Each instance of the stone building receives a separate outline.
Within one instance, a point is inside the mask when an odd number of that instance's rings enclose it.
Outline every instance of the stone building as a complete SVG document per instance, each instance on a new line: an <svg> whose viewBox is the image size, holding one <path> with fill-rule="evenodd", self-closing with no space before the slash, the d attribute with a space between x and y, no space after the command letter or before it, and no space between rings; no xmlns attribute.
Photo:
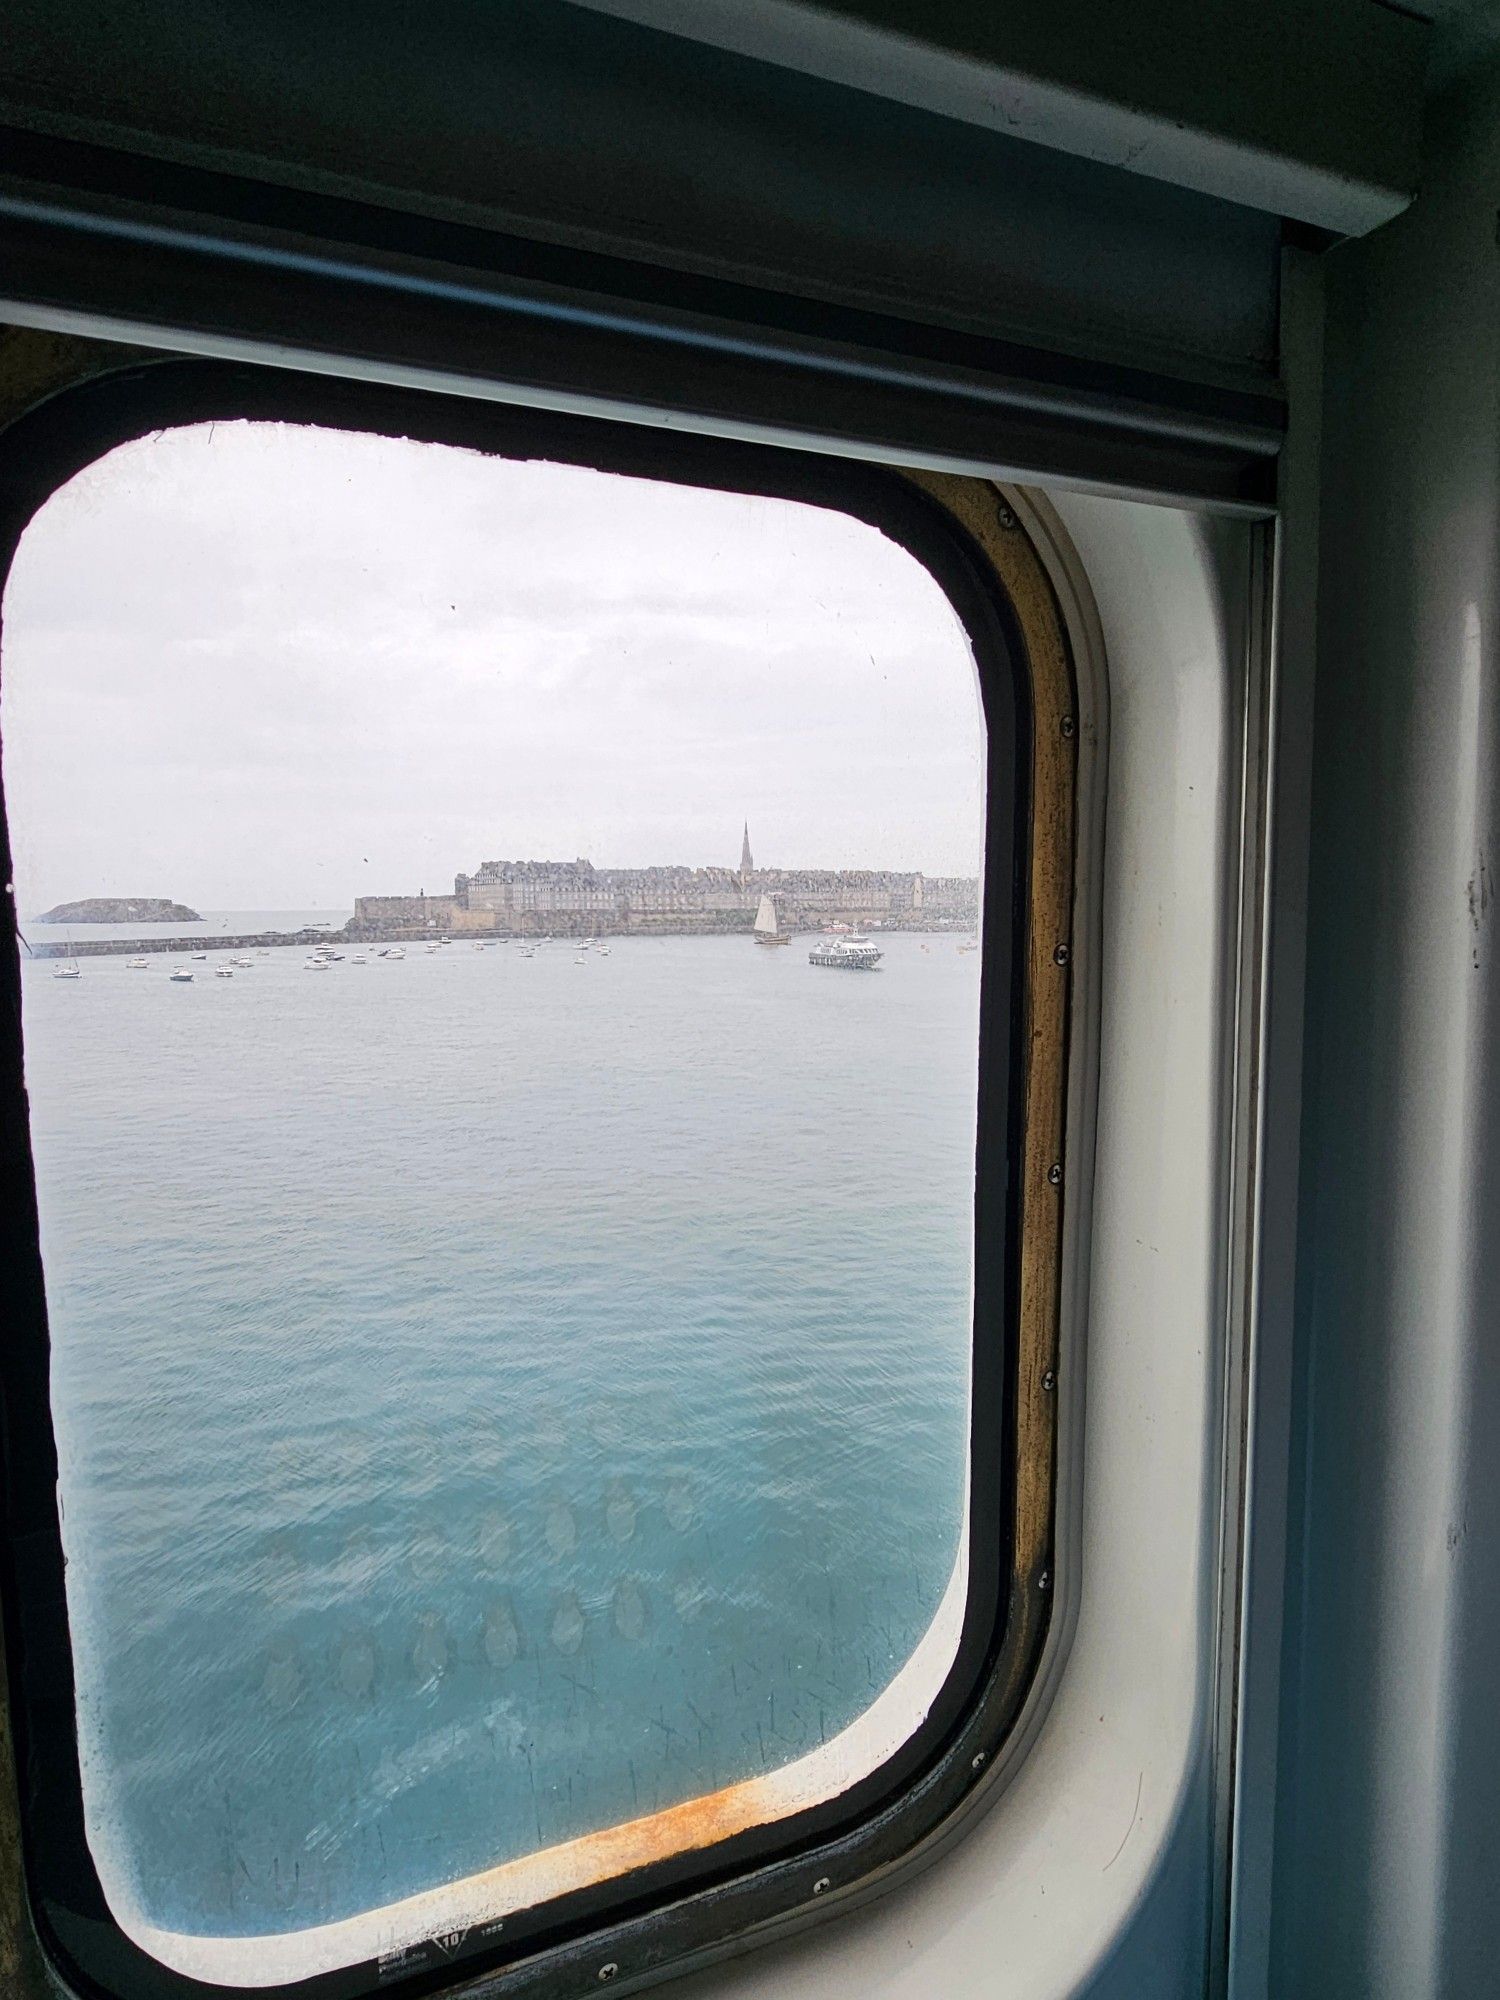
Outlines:
<svg viewBox="0 0 1500 2000"><path fill-rule="evenodd" d="M661 865L632 869L596 869L590 861L488 860L472 874L457 874L452 897L365 897L356 902L355 926L367 929L440 929L527 934L581 935L591 932L691 933L750 930L762 893L774 894L783 928L816 930L838 922L863 927L972 928L978 921L978 880L886 871L755 869L746 824L739 868Z"/></svg>

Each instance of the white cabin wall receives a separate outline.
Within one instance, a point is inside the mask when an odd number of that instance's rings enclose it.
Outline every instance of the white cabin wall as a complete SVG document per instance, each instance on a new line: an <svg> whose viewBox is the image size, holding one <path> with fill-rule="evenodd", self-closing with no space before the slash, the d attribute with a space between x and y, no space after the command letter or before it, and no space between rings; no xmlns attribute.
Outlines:
<svg viewBox="0 0 1500 2000"><path fill-rule="evenodd" d="M1500 613L1500 64L1492 59L1429 106L1422 195L1402 219L1328 256L1320 612L1312 813L1297 1374L1271 1993L1331 2000L1422 2000L1494 1993L1500 1980L1500 1475L1500 1069L1494 955Z"/></svg>

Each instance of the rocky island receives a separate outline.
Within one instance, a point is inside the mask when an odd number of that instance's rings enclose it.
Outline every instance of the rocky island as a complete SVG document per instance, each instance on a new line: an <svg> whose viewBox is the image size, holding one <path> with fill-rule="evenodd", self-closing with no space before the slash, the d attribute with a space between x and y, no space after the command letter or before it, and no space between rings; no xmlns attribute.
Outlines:
<svg viewBox="0 0 1500 2000"><path fill-rule="evenodd" d="M37 917L36 922L62 924L86 924L157 923L202 921L200 913L182 904L165 899L151 898L138 899L92 898L58 905Z"/></svg>

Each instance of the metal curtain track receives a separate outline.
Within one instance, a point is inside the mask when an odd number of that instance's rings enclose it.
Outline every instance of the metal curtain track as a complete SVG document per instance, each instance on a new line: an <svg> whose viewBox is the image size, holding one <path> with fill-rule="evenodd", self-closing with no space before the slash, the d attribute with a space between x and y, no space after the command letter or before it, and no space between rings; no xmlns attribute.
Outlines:
<svg viewBox="0 0 1500 2000"><path fill-rule="evenodd" d="M1270 511L1286 407L1275 386L1234 387L690 272L97 146L0 128L0 318L184 351L220 354L801 445L927 467L1084 483L1242 514Z"/></svg>

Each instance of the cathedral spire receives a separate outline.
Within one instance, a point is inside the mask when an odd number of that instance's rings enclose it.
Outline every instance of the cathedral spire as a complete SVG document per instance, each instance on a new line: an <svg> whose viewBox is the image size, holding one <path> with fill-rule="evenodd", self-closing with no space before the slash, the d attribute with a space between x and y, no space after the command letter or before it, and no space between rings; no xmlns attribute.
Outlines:
<svg viewBox="0 0 1500 2000"><path fill-rule="evenodd" d="M739 872L743 876L749 876L753 871L753 863L748 832L748 822L745 823Z"/></svg>

